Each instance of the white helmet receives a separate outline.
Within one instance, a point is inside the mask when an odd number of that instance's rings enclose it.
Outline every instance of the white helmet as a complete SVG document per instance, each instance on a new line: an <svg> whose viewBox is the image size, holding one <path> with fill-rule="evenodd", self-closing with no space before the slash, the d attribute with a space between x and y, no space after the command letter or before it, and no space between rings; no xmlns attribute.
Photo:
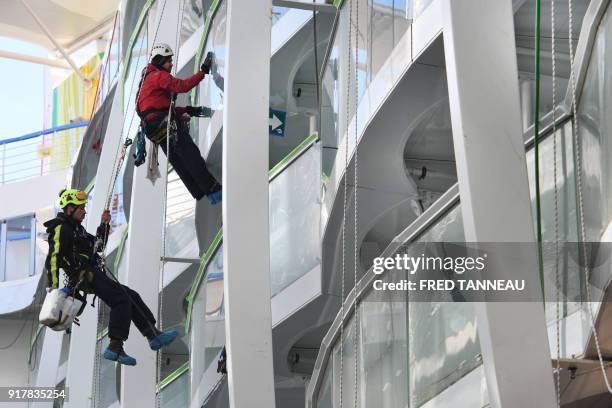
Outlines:
<svg viewBox="0 0 612 408"><path fill-rule="evenodd" d="M151 61L158 55L166 57L167 56L172 56L174 55L172 49L168 44L163 43L159 43L154 45L151 51L151 56L150 54Z"/></svg>

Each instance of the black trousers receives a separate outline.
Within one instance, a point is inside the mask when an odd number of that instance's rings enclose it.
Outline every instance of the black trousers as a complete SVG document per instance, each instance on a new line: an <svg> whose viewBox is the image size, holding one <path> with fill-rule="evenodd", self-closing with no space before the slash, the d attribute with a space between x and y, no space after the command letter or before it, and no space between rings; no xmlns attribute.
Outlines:
<svg viewBox="0 0 612 408"><path fill-rule="evenodd" d="M124 285L120 284L108 276L103 270L92 267L93 271L93 277L90 287L94 294L110 307L109 338L127 340L130 328L130 323L133 322L140 332L145 336L151 332L156 323L154 315L137 292Z"/></svg>
<svg viewBox="0 0 612 408"><path fill-rule="evenodd" d="M216 181L214 177L210 174L198 148L189 134L188 130L181 122L181 120L177 120L177 137L170 140L170 153L168 157L166 142L165 140L159 145L168 158L170 163L177 173L192 196L197 200L199 200L209 193ZM146 123L144 130L147 137L153 134L158 129L160 125L165 124L164 117L162 116Z"/></svg>

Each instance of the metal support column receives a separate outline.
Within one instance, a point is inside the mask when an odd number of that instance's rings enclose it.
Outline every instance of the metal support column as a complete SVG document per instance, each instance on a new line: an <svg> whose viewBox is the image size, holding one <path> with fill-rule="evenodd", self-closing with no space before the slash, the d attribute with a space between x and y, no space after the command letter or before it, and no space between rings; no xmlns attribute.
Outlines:
<svg viewBox="0 0 612 408"><path fill-rule="evenodd" d="M72 331L71 338L67 374L67 386L70 390L70 397L63 407L70 408L90 407L93 378L94 361L97 341L97 308L87 306L80 318L80 326ZM116 151L122 135L123 121L123 86L117 86L115 93L99 162L109 164L98 166L95 180L94 197L89 203L86 227L89 232L95 232L100 222L100 216L105 206L106 192L111 180Z"/></svg>
<svg viewBox="0 0 612 408"><path fill-rule="evenodd" d="M157 317L160 289L160 259L163 244L161 238L164 225L164 195L167 179L167 158L159 148L159 169L161 176L154 184L147 177L147 165L136 167L133 177L129 230L126 245L126 271L123 283L139 293L143 301ZM157 353L150 349L147 339L140 334L133 324L129 338L125 344L125 351L136 359L138 365L134 367L123 366L121 380L121 407L156 407L157 367ZM155 41L170 44L174 50L178 52L176 41L183 2L171 0L161 0L157 6L157 15L149 17L149 25L154 18L155 27L159 27ZM149 43L148 47L149 51L153 44Z"/></svg>
<svg viewBox="0 0 612 408"><path fill-rule="evenodd" d="M466 242L534 243L535 238L523 141L512 7L512 1L464 0L442 0L444 44L453 137ZM533 407L552 408L556 405L550 354L539 278L536 246L530 251L506 245L504 256L511 255L518 261L511 264L495 256L488 258L485 279L523 279L533 302L489 302L475 303L479 336L491 407Z"/></svg>
<svg viewBox="0 0 612 408"><path fill-rule="evenodd" d="M268 123L270 70L271 0L253 1L228 0L225 94L225 105L223 115L223 179L224 275L227 363L230 407L275 407L271 321L268 180L269 148Z"/></svg>

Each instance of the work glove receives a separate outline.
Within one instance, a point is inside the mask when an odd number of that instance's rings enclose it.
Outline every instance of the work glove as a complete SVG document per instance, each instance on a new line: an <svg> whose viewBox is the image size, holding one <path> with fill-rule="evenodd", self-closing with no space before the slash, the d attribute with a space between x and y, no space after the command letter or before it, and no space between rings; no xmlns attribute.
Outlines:
<svg viewBox="0 0 612 408"><path fill-rule="evenodd" d="M210 108L201 106L195 106L197 107L191 106L187 106L185 107L185 111L189 116L196 117L211 117L213 112Z"/></svg>
<svg viewBox="0 0 612 408"><path fill-rule="evenodd" d="M201 66L201 71L205 73L205 74L209 74L212 66L214 62L214 53L210 51L209 51L206 56L205 60Z"/></svg>
<svg viewBox="0 0 612 408"><path fill-rule="evenodd" d="M64 287L60 289L59 289L65 297L67 297L72 294L70 293L72 292L70 288Z"/></svg>

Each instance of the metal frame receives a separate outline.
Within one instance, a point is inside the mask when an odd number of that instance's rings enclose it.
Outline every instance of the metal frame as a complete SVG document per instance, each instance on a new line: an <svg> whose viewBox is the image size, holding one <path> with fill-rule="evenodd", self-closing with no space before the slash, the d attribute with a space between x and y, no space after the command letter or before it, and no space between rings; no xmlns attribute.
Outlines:
<svg viewBox="0 0 612 408"><path fill-rule="evenodd" d="M157 387L156 393L160 393L165 388L186 373L188 373L190 369L190 365L189 361L188 360L163 379L160 382Z"/></svg>
<svg viewBox="0 0 612 408"><path fill-rule="evenodd" d="M90 83L92 81L85 77L85 76L77 66L68 53L56 40L50 31L26 1L27 0L21 0L21 2L28 12L33 18L48 38L62 55L72 69L81 80L86 83Z"/></svg>

